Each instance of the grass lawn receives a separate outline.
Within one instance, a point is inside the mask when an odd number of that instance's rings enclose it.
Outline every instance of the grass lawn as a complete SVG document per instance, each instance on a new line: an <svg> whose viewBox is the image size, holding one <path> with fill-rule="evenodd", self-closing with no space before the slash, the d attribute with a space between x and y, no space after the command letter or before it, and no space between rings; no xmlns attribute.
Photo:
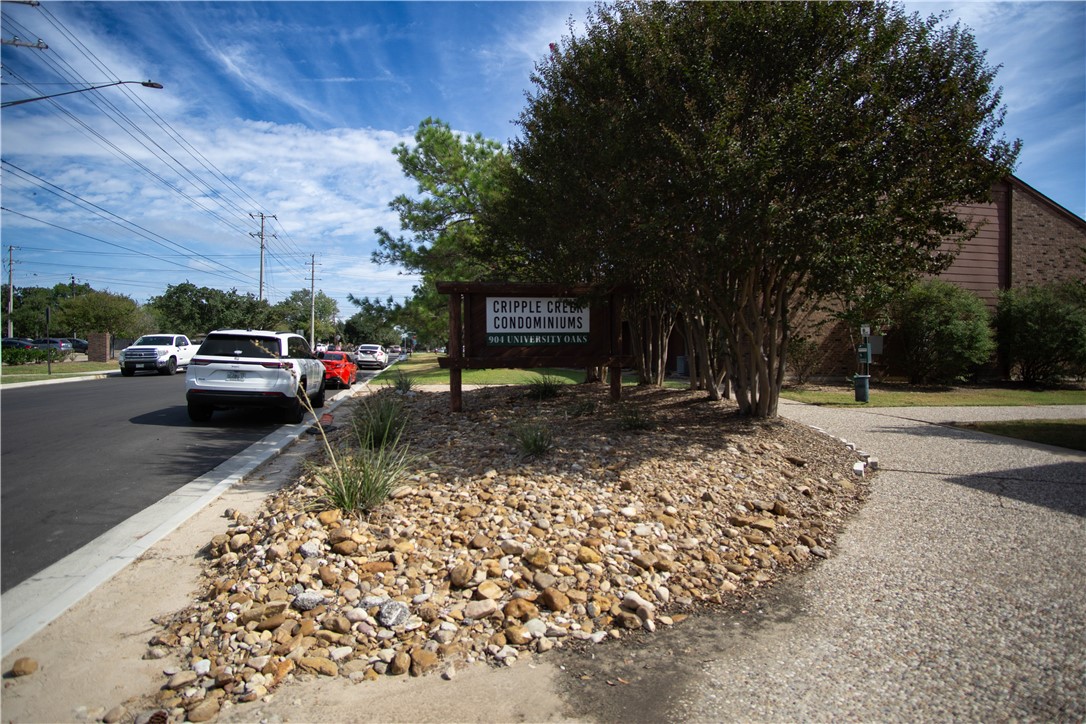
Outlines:
<svg viewBox="0 0 1086 724"><path fill-rule="evenodd" d="M1086 389L1060 389L1038 390L1009 386L979 387L919 387L900 384L885 384L871 387L868 403L856 402L854 389L846 386L784 389L781 394L782 398L818 405L861 408L869 407L962 406L1011 406L1066 405L1079 407L1068 409L1068 419L1025 420L994 422L958 423L960 427L997 435L1073 449L1086 451Z"/></svg>
<svg viewBox="0 0 1086 724"><path fill-rule="evenodd" d="M1047 419L1045 420L1026 420L1012 421L957 423L957 427L1023 440L1051 445L1086 452L1086 419Z"/></svg>
<svg viewBox="0 0 1086 724"><path fill-rule="evenodd" d="M120 368L115 360L107 363L66 361L51 364L51 376L46 363L41 363L9 366L4 364L0 370L0 384L7 384L63 378L96 372L116 371Z"/></svg>
<svg viewBox="0 0 1086 724"><path fill-rule="evenodd" d="M870 387L868 403L855 402L855 390L851 387L785 388L781 393L781 398L817 405L840 407L903 407L926 406L1019 406L1042 405L1086 405L1086 389L1059 389L1037 390L1006 386L984 387L920 387L905 385L887 384Z"/></svg>
<svg viewBox="0 0 1086 724"><path fill-rule="evenodd" d="M579 384L585 381L585 371L581 369L557 368L522 369L494 369L476 369L464 370L462 376L462 385L490 385L527 384L544 375L557 379L561 384ZM379 378L387 383L394 381L399 374L410 377L413 383L417 385L449 384L449 371L440 368L437 359L437 355L432 353L416 353L409 358L398 362ZM630 385L637 383L636 375L626 372L623 376L623 384ZM673 384L684 388L688 385L684 382Z"/></svg>

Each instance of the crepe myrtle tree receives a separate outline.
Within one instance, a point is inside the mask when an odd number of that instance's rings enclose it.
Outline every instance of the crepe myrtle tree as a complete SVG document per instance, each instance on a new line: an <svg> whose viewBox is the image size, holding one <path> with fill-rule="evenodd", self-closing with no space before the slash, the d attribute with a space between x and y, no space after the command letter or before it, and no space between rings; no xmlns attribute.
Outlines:
<svg viewBox="0 0 1086 724"><path fill-rule="evenodd" d="M1011 170L1020 145L1000 136L1004 112L992 69L967 29L906 13L893 5L862 2L818 3L621 3L593 8L580 35L570 31L535 68L505 184L509 192L495 201L491 223L496 235L525 259L576 282L629 283L656 298L669 298L689 315L704 314L725 341L727 376L743 415L774 417L784 378L790 315L796 302L849 293L848 285L858 278L903 289L920 276L940 272L951 260L942 243L964 240L974 231L953 212L953 205L987 200L992 184Z"/></svg>

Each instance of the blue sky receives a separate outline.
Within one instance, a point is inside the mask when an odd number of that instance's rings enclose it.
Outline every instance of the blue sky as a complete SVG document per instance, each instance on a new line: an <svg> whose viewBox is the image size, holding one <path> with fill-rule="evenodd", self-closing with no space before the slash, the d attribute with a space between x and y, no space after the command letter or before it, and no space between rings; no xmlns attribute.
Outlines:
<svg viewBox="0 0 1086 724"><path fill-rule="evenodd" d="M415 280L397 269L370 264L377 225L399 232L388 202L399 193L415 193L390 152L398 142L411 142L419 121L432 115L458 130L508 142L514 136L533 64L588 11L589 4L548 2L43 2L40 7L3 3L3 38L46 43L48 50L8 45L2 47L4 101L70 90L73 77L94 85L119 80L153 80L165 86L160 90L125 85L7 108L2 115L2 222L5 281L10 246L15 286L49 286L72 279L144 301L179 282L259 293L259 213L268 214L263 295L273 302L311 284L338 301L343 318L355 312L346 295L407 297ZM1003 65L998 77L1008 109L1005 134L1024 140L1016 176L1081 217L1086 211L1086 3L914 2L904 7L926 15L945 9L973 30L991 65Z"/></svg>

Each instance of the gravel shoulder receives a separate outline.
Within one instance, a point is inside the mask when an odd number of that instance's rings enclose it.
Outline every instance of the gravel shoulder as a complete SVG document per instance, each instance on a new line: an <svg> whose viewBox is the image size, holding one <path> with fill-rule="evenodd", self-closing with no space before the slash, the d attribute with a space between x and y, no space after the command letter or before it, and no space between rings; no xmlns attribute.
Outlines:
<svg viewBox="0 0 1086 724"><path fill-rule="evenodd" d="M408 443L428 457L407 490L367 519L345 518L310 507L320 493L299 462L322 453L315 439L307 439L222 498L3 661L7 673L19 657L33 658L40 667L34 674L4 679L3 717L19 721L129 720L166 710L173 720L266 721L358 720L387 721L578 720L586 717L569 692L587 681L572 670L602 650L621 652L695 627L705 611L720 611L811 567L835 548L839 533L867 495L869 480L852 476L857 454L842 442L785 419L758 425L738 418L729 404L709 404L700 393L638 389L613 406L600 386L577 386L553 401L529 400L523 388L470 390L461 415L449 415L447 393L421 391L408 401ZM515 425L529 422L552 430L555 448L540 458L524 458L510 434ZM383 617L386 602L402 603L406 616L392 621ZM592 682L618 696L632 680ZM319 602L308 610L296 604L300 593L314 593ZM346 428L343 411L333 424Z"/></svg>

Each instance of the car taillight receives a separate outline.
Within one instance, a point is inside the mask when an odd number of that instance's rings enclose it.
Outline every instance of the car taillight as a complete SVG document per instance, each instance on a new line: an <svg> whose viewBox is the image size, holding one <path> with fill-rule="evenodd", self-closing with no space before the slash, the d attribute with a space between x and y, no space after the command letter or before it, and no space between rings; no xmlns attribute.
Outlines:
<svg viewBox="0 0 1086 724"><path fill-rule="evenodd" d="M195 357L191 359L190 364L199 366L203 365L207 365L211 363L211 360L203 358L195 358Z"/></svg>
<svg viewBox="0 0 1086 724"><path fill-rule="evenodd" d="M261 366L266 368L273 369L286 369L288 370L293 369L293 362L287 361L282 361L280 362L265 362L261 363Z"/></svg>

